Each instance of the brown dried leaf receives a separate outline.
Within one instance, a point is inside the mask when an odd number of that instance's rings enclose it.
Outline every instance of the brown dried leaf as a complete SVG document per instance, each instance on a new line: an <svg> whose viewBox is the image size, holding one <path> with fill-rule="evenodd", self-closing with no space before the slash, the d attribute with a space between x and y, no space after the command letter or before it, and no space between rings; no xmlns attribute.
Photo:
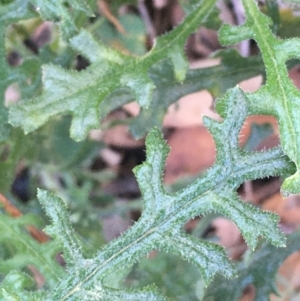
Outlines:
<svg viewBox="0 0 300 301"><path fill-rule="evenodd" d="M212 165L215 159L215 145L212 137L208 131L203 125L199 127L191 127L178 129L169 137L168 142L171 148L171 150L166 162L165 179L166 183L172 183L179 177L183 175L194 175L206 169Z"/></svg>

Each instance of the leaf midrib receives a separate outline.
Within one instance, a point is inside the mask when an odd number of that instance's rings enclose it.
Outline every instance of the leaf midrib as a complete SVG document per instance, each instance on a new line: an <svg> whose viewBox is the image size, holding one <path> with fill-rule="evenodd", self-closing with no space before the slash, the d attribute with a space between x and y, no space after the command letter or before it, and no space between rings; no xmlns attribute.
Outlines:
<svg viewBox="0 0 300 301"><path fill-rule="evenodd" d="M75 286L70 290L68 294L61 299L62 301L67 299L73 294L80 290L80 288L101 270L105 265L109 265L110 262L117 257L125 252L129 249L130 251L131 246L135 245L141 241L146 237L150 236L153 233L159 230L161 227L183 211L187 207L191 205L194 202L217 189L220 189L221 185L227 186L226 185L231 177L236 177L238 174L241 178L240 173L241 171L247 174L247 168L244 166L241 168L232 164L230 171L223 175L223 178L219 182L214 184L200 195L195 196L189 201L185 203L181 206L177 208L175 212L168 214L167 218L162 221L157 225L149 230L129 244L124 247L112 256L107 259L100 265L95 268L86 278L82 280ZM256 163L257 168L260 168L262 164L267 164L274 161L274 158L268 158L263 161ZM189 193L194 194L198 187L196 187ZM253 169L253 164L248 163ZM232 168L233 167L237 167L236 169ZM181 190L177 193L182 192ZM188 196L185 197L188 198Z"/></svg>
<svg viewBox="0 0 300 301"><path fill-rule="evenodd" d="M127 57L127 59L120 68L120 66L115 66L109 69L111 71L104 74L96 80L92 80L92 82L88 85L85 84L83 89L79 89L72 93L66 94L62 97L48 104L49 107L54 103L60 102L64 99L71 99L80 94L84 93L88 90L93 89L97 89L97 86L102 85L106 87L99 96L98 101L99 105L104 99L109 94L119 87L121 87L120 80L122 76L132 72L136 70L136 66L143 66L144 69L148 69L155 64L164 59L168 51L168 49L172 47L172 45L176 45L178 40L183 38L191 28L187 26L184 30L179 33L175 38L168 43L157 49L155 47L144 56L138 59L134 59L131 57ZM208 7L203 6L191 21L193 22L199 18L201 14L206 15L210 13L216 0L205 0L204 2ZM88 72L89 68L93 68L97 69L97 63L95 63L85 70L81 72L76 73L76 75L83 75L83 79L85 79L85 72ZM39 103L41 98L43 98L43 94L42 96L36 98L34 103ZM203 20L199 21L199 25L201 24ZM115 78L118 78L118 82L116 82ZM108 90L107 87L111 87ZM128 65L128 60L130 62Z"/></svg>
<svg viewBox="0 0 300 301"><path fill-rule="evenodd" d="M277 109L277 113L284 116L284 120L288 125L289 135L289 139L292 143L288 145L282 145L285 150L287 150L287 154L291 152L286 148L292 147L294 156L298 153L298 145L296 141L296 135L292 120L291 118L292 114L290 114L290 107L288 95L286 94L286 90L283 85L285 81L285 77L282 78L279 71L275 53L272 47L270 47L268 38L265 37L271 37L271 32L269 28L260 26L259 22L255 22L255 18L256 12L261 13L255 8L253 0L243 0L244 5L254 21L252 25L257 34L258 38L256 38L261 50L264 61L268 61L273 62L273 66L272 71L269 65L270 64L266 65L267 73L276 73L277 78L277 82L278 88L276 88L276 92L280 91L282 100L283 108L284 113ZM278 103L280 101L280 97L277 96ZM293 160L298 161L297 158L293 158ZM298 166L297 162L294 163ZM270 57L267 59L266 57ZM268 83L268 76L267 81Z"/></svg>

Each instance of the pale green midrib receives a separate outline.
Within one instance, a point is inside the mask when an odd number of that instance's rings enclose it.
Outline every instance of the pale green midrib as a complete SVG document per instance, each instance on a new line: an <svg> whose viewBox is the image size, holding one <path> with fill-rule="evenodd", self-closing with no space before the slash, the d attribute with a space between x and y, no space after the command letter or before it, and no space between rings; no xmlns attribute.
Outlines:
<svg viewBox="0 0 300 301"><path fill-rule="evenodd" d="M101 270L104 266L108 264L114 259L120 255L128 250L132 246L143 240L143 239L156 231L173 218L176 214L180 214L186 206L190 206L194 202L208 194L211 193L218 188L223 184L224 186L228 182L230 177L234 177L241 172L247 173L247 169L244 165L242 169L238 168L234 170L235 165L231 164L231 170L223 175L223 179L221 179L218 183L214 183L214 185L203 192L200 196L198 195L194 197L189 201L178 207L174 213L168 215L168 217L161 222L156 226L152 228L139 237L128 245L122 248L122 249L106 260L100 265L95 268L91 274L90 274L73 288L72 288L70 292L60 300L64 301L74 293L80 290L81 286L88 281ZM260 167L263 164L268 164L269 162L273 162L274 158L268 158L261 162L256 162L256 166ZM193 195L198 188L193 188L195 189L189 193ZM254 164L251 164L252 169ZM188 196L185 197L188 198Z"/></svg>
<svg viewBox="0 0 300 301"><path fill-rule="evenodd" d="M100 102L115 89L120 86L120 82L115 81L116 76L119 80L124 72L126 75L126 70L136 70L135 65L141 66L141 65L148 69L155 64L164 58L165 54L172 44L176 45L178 40L188 34L186 32L190 31L190 26L187 26L186 29L181 32L169 43L158 49L153 48L153 51L149 51L145 56L138 59L132 59L131 57L127 57L134 63L128 64L124 65L117 69L113 68L113 72L110 72L102 76L96 80L92 80L89 85L85 85L83 89L76 90L75 92L70 92L67 96L65 93L63 98L59 98L54 102L52 101L46 105L50 106L54 103L60 103L64 99L74 98L77 95L83 93L87 90L91 89L100 85L105 86L110 88L102 92L98 99L98 103ZM201 9L191 22L193 22L201 17L202 13L205 18L211 11L216 0L205 0L204 3L207 4L208 8L205 7ZM40 98L43 98L43 96L38 96L35 100L34 104L40 104L44 108L40 102ZM204 21L200 18L199 24L199 25ZM98 63L94 63L95 69L96 69ZM82 71L82 75L83 73L86 71ZM77 74L80 75L80 72Z"/></svg>
<svg viewBox="0 0 300 301"><path fill-rule="evenodd" d="M267 28L261 28L257 22L253 22L253 26L258 34L258 37L254 37L258 43L260 47L263 58L263 60L269 62L273 62L273 70L270 70L270 66L265 66L268 68L267 73L274 73L274 69L278 78L277 83L280 90L282 101L278 96L277 99L283 103L284 115L284 121L288 123L289 139L292 143L288 145L281 145L288 154L291 154L289 148L292 147L293 160L297 167L299 162L297 157L298 151L298 145L296 141L296 135L291 118L290 110L290 106L288 104L289 100L282 83L286 81L281 80L275 55L273 50L267 41L266 37L271 37L271 31ZM247 7L248 12L250 13L253 20L255 20L255 12L252 10L257 10L254 6L254 0L243 0L243 4ZM282 113L276 107L276 110L280 116ZM266 58L268 54L269 58ZM267 54L265 51L266 48ZM262 47L260 46L262 43ZM267 79L268 82L268 76Z"/></svg>
<svg viewBox="0 0 300 301"><path fill-rule="evenodd" d="M158 227L159 226L157 226L153 228L144 233L144 234L136 239L136 240L122 248L122 249L106 260L89 274L88 276L79 283L65 296L61 299L62 301L65 300L74 293L77 292L84 283L89 281L93 276L97 274L100 269L101 269L110 262L117 257L126 251L127 249L136 244L152 233L155 232Z"/></svg>
<svg viewBox="0 0 300 301"><path fill-rule="evenodd" d="M52 270L52 266L49 266L47 260L40 256L40 252L39 254L34 248L32 248L30 244L27 244L27 241L22 238L24 237L18 234L20 233L13 231L13 227L10 227L0 219L1 227L6 228L7 233L8 232L12 232L12 237L18 237L18 241L20 241L29 251L30 249L30 253L33 254L33 257L37 258L41 261L40 262L44 263L44 269L45 267L56 281L59 281L59 276L53 268ZM36 268L39 269L38 265ZM31 263L34 264L34 263L35 262Z"/></svg>

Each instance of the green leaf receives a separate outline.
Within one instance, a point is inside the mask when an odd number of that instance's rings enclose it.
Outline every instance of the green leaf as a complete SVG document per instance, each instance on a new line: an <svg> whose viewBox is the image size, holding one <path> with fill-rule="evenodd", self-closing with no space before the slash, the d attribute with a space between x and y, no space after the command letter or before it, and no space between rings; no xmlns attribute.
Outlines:
<svg viewBox="0 0 300 301"><path fill-rule="evenodd" d="M30 291L34 285L33 279L27 275L23 273L15 271L11 271L6 277L0 286L0 296L2 300L9 301L38 301L43 300L46 296L45 292L40 291L38 292L34 292Z"/></svg>
<svg viewBox="0 0 300 301"><path fill-rule="evenodd" d="M40 143L40 148L39 150L40 156L39 160L44 163L53 165L57 166L61 169L69 170L71 168L76 168L84 162L94 154L98 152L101 147L100 143L93 141L88 140L83 142L76 142L70 138L69 130L71 119L69 116L62 116L62 118L57 118L51 122L48 123L42 130L37 133L38 138L37 139Z"/></svg>
<svg viewBox="0 0 300 301"><path fill-rule="evenodd" d="M236 50L224 50L215 54L215 57L220 57L222 61L220 65L204 68L189 70L184 81L180 84L178 84L173 74L170 64L166 61L151 68L149 72L150 76L155 84L156 88L153 93L152 100L148 108L141 108L139 115L133 120L130 126L130 130L136 138L141 138L154 126L161 128L164 116L169 106L183 96L206 89L215 96L220 96L226 92L226 90L233 87L241 81L263 73L264 69L261 58L258 56L256 57L244 58L239 55ZM118 106L122 98L126 103L134 100L123 90L121 99L117 95L102 103L100 108L102 109L101 116L105 116L104 114ZM124 96L128 95L129 100Z"/></svg>
<svg viewBox="0 0 300 301"><path fill-rule="evenodd" d="M207 89L215 96L220 96L225 93L228 88L231 88L241 81L265 72L262 64L262 60L260 56L245 58L241 57L236 50L223 50L215 54L215 57L220 57L222 61L220 65L216 66L189 70L184 81L179 84L174 76L172 68L168 61L164 61L152 67L149 71L149 75L156 87L153 93L151 102L148 108L141 108L139 115L130 123L130 129L135 138L141 138L153 127L161 128L164 116L169 106L183 96L200 90ZM102 119L115 109L134 100L129 90L124 88L117 90L102 102L100 106L100 118Z"/></svg>
<svg viewBox="0 0 300 301"><path fill-rule="evenodd" d="M171 254L167 254L159 251L154 257L148 258L142 258L140 262L134 265L130 273L126 279L126 284L141 287L153 283L162 288L170 300L185 300L194 301L198 300L196 296L196 290L194 286L195 282L199 279L199 273L193 265Z"/></svg>
<svg viewBox="0 0 300 301"><path fill-rule="evenodd" d="M161 294L157 290L154 286L149 286L140 290L132 290L134 289L126 290L121 290L106 288L104 289L99 287L98 289L96 288L91 291L83 292L75 300L97 301L101 300L106 301L112 301L110 300L121 301L125 300L134 301L146 300L153 301L167 301L166 297Z"/></svg>
<svg viewBox="0 0 300 301"><path fill-rule="evenodd" d="M93 12L86 2L85 0L69 0L65 1L61 0L28 0L35 6L35 10L40 14L43 19L48 20L55 21L59 20L61 24L60 25L62 31L62 35L66 38L69 38L78 32L78 30L75 24L73 16L74 16L74 12L82 11L83 12L90 17L94 16ZM65 2L69 5L71 10L73 10L73 14L70 13L68 8L66 7Z"/></svg>
<svg viewBox="0 0 300 301"><path fill-rule="evenodd" d="M144 200L144 206L141 218L127 231L121 236L104 247L94 258L82 260L81 255L78 260L70 260L76 265L68 267L68 276L55 287L46 300L81 300L82 296L86 294L111 291L101 284L104 278L111 272L121 267L130 265L154 249L158 249L176 254L197 266L206 284L210 282L213 276L218 273L230 278L234 275L234 271L222 247L206 241L198 239L184 233L181 228L186 222L198 215L204 215L210 212L219 212L233 220L238 226L247 242L253 249L257 245L258 238L262 236L276 246L284 246L285 238L277 226L279 218L273 213L262 211L238 199L235 191L242 182L256 178L279 174L294 167L283 154L280 148L275 148L265 152L249 153L239 148L238 141L239 132L247 114L247 107L244 93L236 87L226 94L226 107L224 113L225 119L222 123L206 118L205 123L214 137L218 152L215 165L204 175L187 187L173 194L169 194L164 190L162 182L162 175L167 154L169 150L159 130L155 128L150 132L146 140L147 156L147 161L134 169ZM66 223L67 215L61 201L49 193L43 192L39 197L49 216L56 222L52 227L52 233L62 241L67 255L72 257L71 250L79 250L80 246L72 247L73 241L77 246L77 240ZM225 134L228 138L224 141Z"/></svg>
<svg viewBox="0 0 300 301"><path fill-rule="evenodd" d="M38 198L53 223L45 230L56 239L40 245L26 232L26 226L38 223L30 214L14 220L0 212L1 272L0 299L7 300L167 300L154 286L137 289L122 289L108 278L123 269L116 279L121 279L132 265L155 249L174 254L191 263L199 270L204 284L208 285L216 274L228 278L236 275L236 270L221 246L188 234L182 230L184 224L197 216L220 214L235 222L248 245L254 250L263 237L274 246L266 245L243 262L243 267L237 267L239 278L230 283L225 281L225 290L221 283L212 294L222 299L236 299L245 286L252 283L256 286L256 300L265 300L274 290L273 278L280 263L293 250L298 249L299 234L294 234L287 242L289 248L280 253L272 246L281 247L285 245L285 238L278 228L279 217L270 212L263 211L240 200L236 191L243 182L269 176L295 174L285 181L282 188L284 193L298 193L300 189L299 92L288 78L287 67L291 58L299 58L299 39L281 40L274 36L270 30L271 20L260 12L254 1L243 0L247 18L245 24L238 27L225 26L220 32L220 39L224 44L237 43L244 39L254 39L261 50L264 66L260 57L242 58L234 50L218 52L223 62L218 66L187 71L188 64L184 54L184 46L188 36L200 26L218 26L215 0L190 1L189 10L184 22L164 36L158 37L152 50L142 57L129 56L109 48L90 34L97 26L89 24L86 30L79 30L96 5L95 0L55 0L4 0L0 5L0 92L4 98L4 92L10 83L17 83L24 100L10 109L9 118L12 125L22 127L26 133L33 131L58 115L71 115L71 136L76 140L84 139L91 128L98 128L100 119L117 106L136 99L142 111L130 126L135 136L141 136L153 126L160 126L168 106L182 96L206 88L216 97L243 79L259 74L266 74L266 84L255 93L244 93L237 87L228 91L215 107L223 120L219 122L205 117L204 122L215 140L217 152L215 164L189 185L172 193L164 189L162 177L169 149L158 127L151 130L146 140L147 160L134 170L143 197L143 210L140 219L122 235L94 254L87 256L80 240L71 226L70 219L63 201L49 192L39 190ZM62 36L73 47L56 56L61 49L59 38L42 50L38 58L24 57L21 65L13 69L7 64L4 39L7 25L36 16L33 5L43 18L60 22ZM21 158L28 164L29 149L36 150L31 140L42 137L41 133L27 138L18 130L11 128L7 123L7 111L2 100L0 107L0 134L2 161L0 165L0 190L8 189ZM241 150L237 141L246 116L257 114L274 114L279 121L282 146L264 152L250 152L250 145ZM70 208L83 208L82 217L92 211L84 208L93 183L66 172L58 177L63 183L56 186L71 201ZM64 154L62 161L78 161L81 157L81 144L72 144L65 139L65 132L60 132L57 151ZM32 278L15 270L21 270L32 263L46 279L46 285L35 293ZM81 72L62 69L74 59L75 51L89 60L90 65ZM43 67L44 92L34 99L40 84L40 63L51 60L52 64ZM58 250L63 252L67 266L65 271L54 260ZM273 18L278 26L278 7L267 0ZM55 120L49 127L54 134L58 125ZM270 273L271 279L263 281L262 274ZM112 2L112 10L121 4L120 0ZM54 173L45 171L48 180ZM230 286L232 291L225 296ZM52 185L45 180L45 185Z"/></svg>
<svg viewBox="0 0 300 301"><path fill-rule="evenodd" d="M286 179L282 186L282 191L285 195L300 193L300 121L299 117L300 113L300 93L288 76L286 65L286 61L292 58L300 58L299 51L300 43L300 39L296 38L287 40L280 40L273 35L269 27L272 23L271 19L259 11L255 1L243 0L246 13L246 21L243 25L235 27L224 25L219 31L220 40L223 45L234 44L246 39L254 39L261 51L266 70L266 83L256 92L247 95L252 114L270 114L276 116L279 123L281 144L284 151L296 165L297 169L296 173Z"/></svg>
<svg viewBox="0 0 300 301"><path fill-rule="evenodd" d="M265 243L255 252L249 256L245 256L243 261L238 266L238 277L230 280L225 280L219 277L214 280L208 288L205 295L205 300L210 301L237 301L241 296L243 291L248 285L253 284L256 292L255 301L268 301L271 293L277 294L275 282L275 277L278 269L285 259L294 252L300 249L300 245L299 241L300 237L300 231L294 233L287 238L287 246L283 249L279 249L269 244Z"/></svg>
<svg viewBox="0 0 300 301"><path fill-rule="evenodd" d="M28 4L29 0L14 0L7 4L1 4L1 10L0 15L1 25L8 25L8 24L32 17L36 15L29 9Z"/></svg>
<svg viewBox="0 0 300 301"><path fill-rule="evenodd" d="M42 274L45 278L50 288L53 287L64 274L63 270L55 261L55 256L58 251L58 246L55 242L39 243L27 233L24 226L36 224L36 217L28 214L18 218L11 217L1 214L0 223L0 230L1 234L0 239L0 243L7 245L10 252L9 256L6 258L2 258L0 262L0 272L6 274L12 270L26 267L28 265L34 265Z"/></svg>
<svg viewBox="0 0 300 301"><path fill-rule="evenodd" d="M70 114L74 117L71 126L71 137L76 140L83 140L90 129L99 128L99 106L103 100L118 88L127 87L132 91L141 106L148 107L151 101L153 90L155 86L148 74L148 69L160 61L167 58L171 60L174 66L174 72L177 80L184 81L187 65L183 52L184 44L189 35L207 18L214 7L215 0L204 0L197 5L191 14L186 17L186 21L166 35L158 38L152 50L142 58L131 57L115 51L96 41L90 34L83 30L76 36L70 40L72 47L90 60L91 66L80 72L70 71L51 65L44 66L43 73L44 92L40 97L28 101L24 101L11 108L9 119L11 124L15 126L22 126L26 133L31 132L45 123L53 116L60 114ZM180 54L173 54L180 50Z"/></svg>
<svg viewBox="0 0 300 301"><path fill-rule="evenodd" d="M266 3L267 11L268 15L272 18L273 23L272 30L274 34L276 34L279 28L280 24L280 14L278 2L270 0L267 0Z"/></svg>
<svg viewBox="0 0 300 301"><path fill-rule="evenodd" d="M47 234L51 235L56 238L63 244L64 252L64 258L68 264L73 265L77 264L80 265L83 261L83 255L81 252L82 247L78 237L76 235L69 222L69 219L65 209L63 209L64 205L61 199L52 195L48 192L42 190L38 190L38 198L48 216L52 218L53 224L45 229Z"/></svg>
<svg viewBox="0 0 300 301"><path fill-rule="evenodd" d="M47 233L57 238L63 246L64 256L69 266L69 272L70 278L73 278L68 285L75 285L76 281L80 280L80 278L86 277L87 282L85 286L79 283L80 289L77 288L73 291L67 292L69 287L67 286L66 291L63 293L66 300L108 300L157 300L166 300L163 295L157 292L154 287L147 287L142 290L118 290L106 287L99 282L88 281L88 278L93 277L93 273L98 272L92 270L102 268L94 265L94 259L87 259L86 261L80 251L82 247L79 240L70 225L65 206L61 199L45 191L39 190L38 195L39 200L42 204L47 214L53 220L53 224L46 229ZM48 296L48 300L58 300L58 295L54 292L52 297Z"/></svg>

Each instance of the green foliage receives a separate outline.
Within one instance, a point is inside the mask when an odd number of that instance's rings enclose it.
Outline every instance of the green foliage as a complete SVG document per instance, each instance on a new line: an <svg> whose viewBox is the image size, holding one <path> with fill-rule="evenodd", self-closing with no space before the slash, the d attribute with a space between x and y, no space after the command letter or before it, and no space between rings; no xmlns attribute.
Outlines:
<svg viewBox="0 0 300 301"><path fill-rule="evenodd" d="M146 43L146 29L144 24L142 20L137 16L133 14L127 14L119 18L120 23L123 27L126 32L126 35L124 35L119 32L114 28L111 25L108 21L101 22L99 26L93 31L94 37L99 39L111 47L115 47L124 52L129 51L129 53L139 56L144 55L146 52L145 41Z"/></svg>
<svg viewBox="0 0 300 301"><path fill-rule="evenodd" d="M46 297L44 292L34 292L30 291L34 286L34 282L32 278L25 274L16 271L12 271L7 275L5 279L1 284L0 289L1 287L0 297L1 295L2 300L13 301L37 301L41 300Z"/></svg>
<svg viewBox="0 0 300 301"><path fill-rule="evenodd" d="M79 300L84 296L101 296L117 300L126 294L129 298L130 292L117 292L100 284L104 277L121 266L132 264L138 259L154 249L159 249L176 254L196 265L200 271L204 280L207 284L216 273L221 273L227 277L233 276L233 269L222 248L209 242L198 240L183 233L181 226L193 217L214 211L218 211L236 222L248 244L253 248L256 246L258 237L263 236L277 246L284 246L284 237L276 226L278 219L274 214L265 212L240 201L234 191L242 182L256 178L289 170L293 167L279 148L264 153L248 153L240 149L238 145L238 135L243 122L247 114L247 107L243 92L236 88L226 95L226 110L224 114L225 120L221 123L206 118L205 123L213 135L217 145L218 153L216 163L206 174L187 187L174 194L167 194L163 188L161 180L164 163L168 152L168 148L159 131L155 129L150 132L146 141L147 151L147 161L134 170L144 199L144 208L142 216L139 221L120 237L109 244L93 258L85 260L80 251L81 247L68 222L68 217L61 200L46 192L39 192L38 197L46 212L53 219L53 224L47 232L58 239L63 246L65 259L68 264L68 277L64 278L49 296L47 300ZM151 300L153 292L132 292L132 300L142 294ZM224 133L230 133L230 140L228 144L223 141ZM241 162L241 156L244 166L243 170L236 162ZM160 295L156 295L155 300L163 300Z"/></svg>
<svg viewBox="0 0 300 301"><path fill-rule="evenodd" d="M6 250L4 258L1 258L0 271L1 274L7 274L13 270L26 267L28 265L34 265L46 278L49 287L54 287L58 280L64 275L62 268L55 262L54 258L59 249L55 242L49 242L41 245L28 234L25 228L26 225L36 225L36 217L28 214L18 218L12 218L1 213L0 227L1 231L1 237L0 239L1 243L5 245Z"/></svg>
<svg viewBox="0 0 300 301"><path fill-rule="evenodd" d="M41 97L18 104L10 110L10 123L16 126L22 126L27 134L45 123L53 116L58 114L67 113L73 116L70 133L71 137L77 141L85 138L90 130L99 126L99 106L102 101L118 88L127 87L133 92L136 99L142 107L148 107L151 101L151 96L155 87L154 83L149 79L148 69L155 64L164 59L170 59L173 65L176 79L180 81L184 80L188 64L183 53L183 47L187 38L199 25L199 20L205 20L213 9L215 4L215 0L207 0L198 4L192 13L186 17L187 22L180 25L168 34L158 38L151 52L140 58L128 56L113 50L95 40L87 31L83 30L76 36L70 39L70 45L77 51L89 59L92 65L82 72L68 71L52 65L44 66L43 73L44 92Z"/></svg>
<svg viewBox="0 0 300 301"><path fill-rule="evenodd" d="M1 69L0 76L0 90L3 96L5 90L9 84L20 78L23 72L17 72L8 66L6 61L5 48L5 44L4 42L6 26L10 25L11 23L26 19L33 18L35 15L30 9L28 5L28 1L18 0L20 1L13 1L7 5L1 4L0 9L1 7L0 16L0 35L1 39L0 54L1 55L0 62ZM24 71L28 70L28 64ZM3 106L3 103L0 104Z"/></svg>
<svg viewBox="0 0 300 301"><path fill-rule="evenodd" d="M81 11L90 16L93 16L93 12L85 0L74 0L70 1L70 0L65 1L59 0L29 0L34 6L36 11L40 14L43 19L56 21L59 20L63 36L67 39L78 32L78 30L74 20L77 14ZM73 9L73 12L68 11ZM69 9L65 6L68 5Z"/></svg>
<svg viewBox="0 0 300 301"><path fill-rule="evenodd" d="M27 1L13 0L0 3L0 89L3 100L0 107L0 144L2 159L0 163L0 191L8 195L18 166L30 166L32 174L37 173L37 185L55 191L57 195L43 189L38 190L38 200L51 223L45 230L52 239L42 245L28 234L28 225L40 226L36 215L41 215L41 209L35 204L24 206L26 214L15 219L1 211L0 224L0 298L6 300L166 300L168 296L182 300L198 300L204 295L207 300L237 300L245 287L252 283L256 288L256 300L268 300L269 294L275 291L273 281L279 266L288 255L299 249L299 232L286 238L278 228L279 216L241 201L237 193L239 186L246 181L273 176L286 176L281 192L288 194L300 192L300 133L299 112L300 94L288 77L287 68L293 64L287 61L298 57L299 39L280 40L272 32L279 30L280 21L278 7L267 0L267 10L273 21L259 10L254 0L243 0L247 21L239 27L223 25L218 33L222 45L235 44L246 39L255 40L262 54L244 59L233 49L221 50L214 55L222 60L218 66L189 70L183 47L187 39L200 25L219 28L215 0L192 1L184 4L187 15L181 24L166 34L157 38L152 49L145 54L145 29L137 30L143 20L130 14L119 19L129 34L124 36L110 28L109 22L100 18L93 23L89 18L95 15L96 1ZM90 130L99 128L100 121L116 108L135 99L141 107L140 114L129 123L134 137L143 137L148 133L146 140L146 161L133 169L142 195L142 214L138 221L119 237L101 248L102 239L97 227L92 230L90 224L106 212L100 203L95 209L88 200L101 175L86 170L87 162L91 161L100 145L87 139ZM203 121L215 141L217 153L214 165L188 185L171 193L163 186L163 173L169 148L160 130L163 118L169 106L183 96L206 88L217 99L216 110L223 121L217 121L204 116ZM5 33L8 26L37 16L58 23L60 36L39 50L35 56L24 51L20 65L11 68L6 59ZM239 264L230 261L223 247L201 236L203 230L215 215L220 214L235 222L252 253ZM279 122L281 146L266 151L252 152L258 144L252 138L262 139L270 133L270 127L253 128L253 134L243 150L239 145L239 135L245 119L252 114L273 114ZM264 85L255 93L246 93L236 86L240 81L260 74L266 77ZM18 84L22 100L7 110L4 101L5 90L13 83ZM34 30L23 23L7 34L6 40L12 43L17 40L22 28L26 28L26 37L32 36ZM26 267L34 265L46 280L44 286L38 290ZM185 223L199 216L207 216L192 235L182 230ZM79 54L89 61L82 71L75 70L76 58ZM162 251L157 259L157 267L144 258L153 250ZM179 275L175 277L170 270L176 260L174 256L181 257L178 265ZM57 263L56 256L61 251L66 269ZM112 3L112 10L115 14L122 1ZM133 275L144 272L148 278L138 279ZM121 281L125 278L131 285L130 289ZM160 272L165 269L169 276L161 277ZM152 279L164 288L158 288L151 283ZM130 208L129 204L125 209L112 209L114 213ZM268 282L262 276L268 272L270 277ZM186 287L194 288L184 296ZM72 212L68 214L64 200ZM197 284L189 284L195 276ZM80 237L73 228L84 236ZM18 127L22 127L27 136Z"/></svg>
<svg viewBox="0 0 300 301"><path fill-rule="evenodd" d="M237 43L245 39L254 39L260 48L265 66L266 76L266 84L254 93L247 95L251 109L251 114L271 114L277 117L280 129L281 143L283 149L290 158L297 165L297 172L285 180L282 186L282 192L285 194L295 194L300 193L300 169L299 171L300 157L299 147L300 145L299 132L300 126L298 117L300 112L299 102L300 100L300 93L289 78L287 72L286 61L292 58L299 58L299 54L298 49L300 44L300 40L297 38L282 41L274 36L269 28L272 23L271 19L260 12L254 1L243 1L246 13L246 21L243 25L236 27L225 25L221 28L219 33L221 42L225 45Z"/></svg>
<svg viewBox="0 0 300 301"><path fill-rule="evenodd" d="M275 278L278 268L287 257L294 252L300 249L299 238L299 232L291 235L287 238L287 245L285 249L279 249L269 244L265 243L255 252L246 255L243 260L238 266L237 278L229 280L219 279L215 279L215 283L212 283L207 290L205 300L235 301L239 299L243 291L248 285L253 284L256 289L256 294L255 301L265 301L269 300L268 296L272 293L276 294L277 290L275 284ZM266 275L266 270L269 273Z"/></svg>
<svg viewBox="0 0 300 301"><path fill-rule="evenodd" d="M216 53L215 57L220 57L222 61L221 65L199 69L189 70L184 81L179 86L175 78L171 65L167 62L152 67L149 72L150 76L155 84L156 88L153 93L152 100L148 108L141 108L141 112L131 123L130 128L134 136L138 138L144 136L153 126L161 127L164 115L165 115L169 106L183 96L201 90L207 89L216 97L222 95L229 88L233 87L242 80L263 73L264 69L261 61L261 57L255 57L247 59L242 58L235 50L227 50ZM120 98L118 94L109 101L104 101L101 106L106 115L111 110L119 105ZM126 91L123 91L124 103L132 100L129 94L126 100Z"/></svg>
<svg viewBox="0 0 300 301"><path fill-rule="evenodd" d="M155 258L149 259L142 259L140 263L135 265L128 277L129 284L133 286L135 285L144 286L153 283L163 288L167 296L172 300L189 300L194 301L199 300L197 297L197 282L195 286L195 279L199 279L199 273L195 267L190 263L188 263L171 254L163 254L160 252ZM173 270L176 270L176 273L169 273ZM181 274L181 278L177 276Z"/></svg>

